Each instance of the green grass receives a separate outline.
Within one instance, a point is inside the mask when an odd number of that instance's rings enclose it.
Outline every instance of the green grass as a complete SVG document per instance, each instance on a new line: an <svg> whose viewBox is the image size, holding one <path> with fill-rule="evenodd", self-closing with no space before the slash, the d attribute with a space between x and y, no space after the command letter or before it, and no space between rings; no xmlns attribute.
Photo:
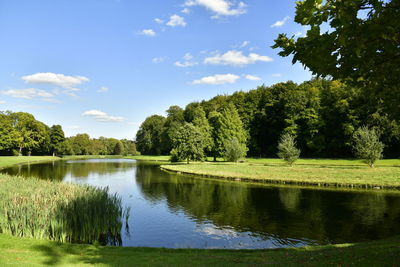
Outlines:
<svg viewBox="0 0 400 267"><path fill-rule="evenodd" d="M0 169L11 166L17 164L30 163L34 162L47 161L59 160L60 159L59 157L45 156L0 156Z"/></svg>
<svg viewBox="0 0 400 267"><path fill-rule="evenodd" d="M310 266L399 266L400 238L396 237L386 240L352 244L330 245L299 248L264 250L208 250L186 249L142 248L114 247L107 247L87 245L65 244L49 241L10 237L0 233L0 266L87 266L91 265L102 266L233 266L301 266L305 265Z"/></svg>
<svg viewBox="0 0 400 267"><path fill-rule="evenodd" d="M299 160L297 164L292 167L288 166L278 159L249 159L244 163L199 163L172 165L161 165L163 169L176 172L200 175L211 177L238 179L275 183L310 185L323 186L352 187L373 188L371 187L392 188L400 188L400 160L380 160L376 168L371 168L359 161L355 160L345 160L313 159Z"/></svg>
<svg viewBox="0 0 400 267"><path fill-rule="evenodd" d="M139 155L135 156L128 156L123 158L128 158L133 159L145 161L154 161L165 162L169 162L170 156L152 156L142 155Z"/></svg>

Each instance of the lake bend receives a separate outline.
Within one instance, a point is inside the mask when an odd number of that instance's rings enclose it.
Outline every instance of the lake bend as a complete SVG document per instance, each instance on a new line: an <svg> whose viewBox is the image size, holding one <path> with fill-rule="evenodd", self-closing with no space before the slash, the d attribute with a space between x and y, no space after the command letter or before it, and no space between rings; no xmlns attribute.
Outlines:
<svg viewBox="0 0 400 267"><path fill-rule="evenodd" d="M131 208L127 228L125 224L121 230L122 246L182 248L212 248L245 249L278 248L356 242L381 239L400 234L400 192L375 190L347 190L308 188L293 186L278 186L213 179L169 173L161 170L159 166L151 163L126 159L91 159L87 160L65 160L43 163L17 165L0 171L3 173L48 179L109 188L110 193L117 193L122 199L123 206Z"/></svg>

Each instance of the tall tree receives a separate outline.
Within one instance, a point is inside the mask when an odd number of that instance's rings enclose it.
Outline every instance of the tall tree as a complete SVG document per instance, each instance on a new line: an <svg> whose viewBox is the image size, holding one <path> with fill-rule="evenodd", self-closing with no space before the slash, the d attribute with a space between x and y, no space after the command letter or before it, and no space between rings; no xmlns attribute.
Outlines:
<svg viewBox="0 0 400 267"><path fill-rule="evenodd" d="M10 112L0 112L0 150L9 151L13 149L17 146L18 142L18 134L13 126L13 123L10 116Z"/></svg>
<svg viewBox="0 0 400 267"><path fill-rule="evenodd" d="M203 160L204 156L204 138L202 132L197 127L190 123L185 123L180 127L179 127L177 132L173 137L173 153L176 153L178 158L186 160L188 164L190 160L194 161L195 160Z"/></svg>
<svg viewBox="0 0 400 267"><path fill-rule="evenodd" d="M152 115L145 120L141 125L136 135L136 144L138 149L142 154L149 155L159 155L163 152L162 147L162 136L166 119L165 117L157 115Z"/></svg>
<svg viewBox="0 0 400 267"><path fill-rule="evenodd" d="M50 129L50 148L51 146L53 156L57 155L58 153L62 148L61 146L65 139L64 132L62 129L61 125L53 125Z"/></svg>
<svg viewBox="0 0 400 267"><path fill-rule="evenodd" d="M225 150L226 144L229 140L235 137L239 143L245 145L246 143L247 137L237 110L232 103L229 103L222 107L221 112L211 112L209 116L210 125L212 126L212 136L213 142L212 153L215 161L217 157L223 156Z"/></svg>
<svg viewBox="0 0 400 267"><path fill-rule="evenodd" d="M34 116L28 113L20 112L10 114L15 129L18 133L18 141L19 153L21 156L25 148L30 156L32 150L37 148L40 146L41 142L45 140L47 134L45 125L34 118Z"/></svg>

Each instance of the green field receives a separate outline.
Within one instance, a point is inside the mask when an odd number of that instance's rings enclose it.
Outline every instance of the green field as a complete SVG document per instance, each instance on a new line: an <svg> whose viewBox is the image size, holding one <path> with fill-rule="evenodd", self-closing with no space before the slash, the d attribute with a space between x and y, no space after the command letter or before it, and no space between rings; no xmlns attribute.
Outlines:
<svg viewBox="0 0 400 267"><path fill-rule="evenodd" d="M15 164L28 163L43 161L50 161L57 160L61 159L59 157L45 156L0 156L0 169L10 166Z"/></svg>
<svg viewBox="0 0 400 267"><path fill-rule="evenodd" d="M51 241L38 240L23 238L18 238L0 234L0 266L87 266L91 265L102 266L261 266L265 265L280 266L296 266L300 265L317 266L397 266L400 253L400 238L396 237L386 240L354 244L346 244L285 249L263 250L207 250L185 249L143 248L111 247L71 244L63 244Z"/></svg>
<svg viewBox="0 0 400 267"><path fill-rule="evenodd" d="M160 166L165 170L183 173L201 175L211 177L238 179L275 183L326 186L372 188L372 187L389 188L400 188L400 160L381 160L375 168L371 168L357 160L306 159L299 160L297 164L292 167L288 166L278 159L248 159L243 163L229 163L223 162L213 163L207 162L201 163L165 165Z"/></svg>

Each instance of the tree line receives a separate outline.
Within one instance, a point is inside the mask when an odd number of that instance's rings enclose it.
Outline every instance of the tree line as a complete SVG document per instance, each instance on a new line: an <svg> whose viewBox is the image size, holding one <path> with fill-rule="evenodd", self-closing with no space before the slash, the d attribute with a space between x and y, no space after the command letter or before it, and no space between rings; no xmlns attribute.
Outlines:
<svg viewBox="0 0 400 267"><path fill-rule="evenodd" d="M385 145L383 153L385 157L399 157L400 151L400 112L398 112L398 97L388 97L378 94L368 94L366 90L353 84L337 80L314 79L298 84L290 81L269 86L263 85L247 92L242 91L236 92L231 95L219 95L211 99L188 104L184 109L178 106L171 106L166 112L168 116L153 115L145 119L136 135L136 144L139 151L143 154L159 155L164 154L178 155L177 150L183 150L185 146L179 144L187 144L186 159L193 150L200 149L200 153L194 153L198 157L204 155L216 157L223 156L227 152L229 145L236 142L236 147L241 146L243 151L247 151L247 156L258 157L276 157L278 150L278 144L282 134L289 134L295 137L297 146L301 151L302 157L319 157L350 158L354 153L354 134L360 127L367 127L373 130ZM189 144L189 140L200 145Z"/></svg>
<svg viewBox="0 0 400 267"><path fill-rule="evenodd" d="M6 111L0 113L0 155L56 155L60 156L65 155L119 155L136 154L136 147L134 141L125 139L120 140L113 138L100 137L99 139L91 138L87 133L80 134L70 137L66 137L61 125L54 125L50 127L39 121L31 114L23 112L16 112Z"/></svg>

